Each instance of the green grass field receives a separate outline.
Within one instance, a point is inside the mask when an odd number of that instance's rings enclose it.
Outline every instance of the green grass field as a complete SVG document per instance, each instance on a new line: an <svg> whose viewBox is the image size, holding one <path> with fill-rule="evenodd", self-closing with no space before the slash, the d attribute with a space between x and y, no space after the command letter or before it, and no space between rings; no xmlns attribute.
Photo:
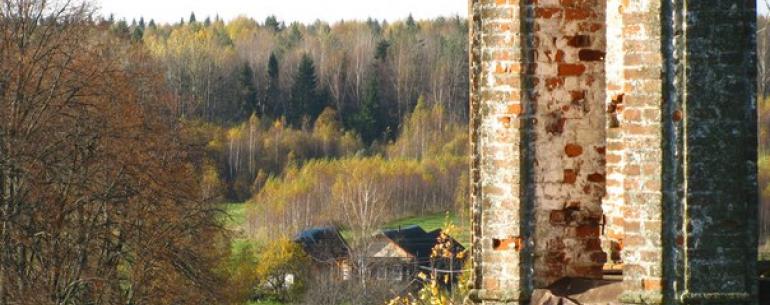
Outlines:
<svg viewBox="0 0 770 305"><path fill-rule="evenodd" d="M246 221L246 213L247 205L244 203L226 203L223 204L226 215L223 221L224 224L227 229L233 231L235 235L234 235L231 246L234 253L238 252L242 249L249 246L256 246L256 241L246 238L244 231L245 230L244 226Z"/></svg>

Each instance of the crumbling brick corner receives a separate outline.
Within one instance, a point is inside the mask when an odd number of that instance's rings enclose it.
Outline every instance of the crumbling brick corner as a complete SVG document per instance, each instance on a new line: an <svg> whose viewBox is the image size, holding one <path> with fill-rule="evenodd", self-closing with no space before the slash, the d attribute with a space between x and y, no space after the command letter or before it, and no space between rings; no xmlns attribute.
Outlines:
<svg viewBox="0 0 770 305"><path fill-rule="evenodd" d="M622 263L625 292L619 301L626 304L757 304L756 259L757 227L755 45L756 9L754 1L615 0L470 0L470 46L473 251L474 262L471 301L482 304L527 304L532 291L566 277L601 278L607 264Z"/></svg>

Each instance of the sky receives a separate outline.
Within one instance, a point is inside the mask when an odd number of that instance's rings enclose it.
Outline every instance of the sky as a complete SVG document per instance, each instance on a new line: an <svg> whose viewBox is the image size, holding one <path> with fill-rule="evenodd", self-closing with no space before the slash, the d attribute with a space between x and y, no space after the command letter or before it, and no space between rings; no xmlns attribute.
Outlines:
<svg viewBox="0 0 770 305"><path fill-rule="evenodd" d="M757 2L758 12L761 14L767 14L768 12L768 10L766 2L768 0L757 0Z"/></svg>
<svg viewBox="0 0 770 305"><path fill-rule="evenodd" d="M364 20L369 17L380 19L392 20L405 19L411 12L416 19L423 19L441 16L467 15L467 0L96 0L96 4L100 7L103 15L108 16L113 13L118 20L124 18L129 21L135 18L143 17L147 20L154 19L158 22L172 23L177 22L182 18L188 19L191 12L195 12L197 18L201 20L208 16L214 16L218 14L226 20L242 15L261 20L270 15L276 15L279 20L290 22L295 21L310 23L318 19L330 22L342 20Z"/></svg>

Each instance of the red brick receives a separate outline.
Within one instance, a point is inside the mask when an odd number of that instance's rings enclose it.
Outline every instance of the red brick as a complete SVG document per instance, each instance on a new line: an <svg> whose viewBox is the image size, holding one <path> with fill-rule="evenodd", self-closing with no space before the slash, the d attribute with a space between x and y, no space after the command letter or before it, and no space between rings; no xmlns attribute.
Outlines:
<svg viewBox="0 0 770 305"><path fill-rule="evenodd" d="M596 237L600 236L600 227L597 225L581 225L576 228L576 237L579 238L583 238Z"/></svg>
<svg viewBox="0 0 770 305"><path fill-rule="evenodd" d="M550 213L549 220L550 218L550 223L554 225L566 225L568 222L569 215L568 215L567 211L561 210L552 210Z"/></svg>
<svg viewBox="0 0 770 305"><path fill-rule="evenodd" d="M601 243L601 239L597 238L591 238L584 241L585 246L584 250L589 251L598 251L602 250Z"/></svg>
<svg viewBox="0 0 770 305"><path fill-rule="evenodd" d="M510 128L511 124L511 118L506 116L507 117L504 117L498 118L498 121L506 128Z"/></svg>
<svg viewBox="0 0 770 305"><path fill-rule="evenodd" d="M536 16L540 18L551 18L558 14L562 10L559 8L537 8L536 11Z"/></svg>
<svg viewBox="0 0 770 305"><path fill-rule="evenodd" d="M606 153L606 147L604 146L599 146L601 147L596 147L595 149L597 153L601 155L605 155Z"/></svg>
<svg viewBox="0 0 770 305"><path fill-rule="evenodd" d="M635 125L637 126L631 126L627 129L628 133L628 135L656 135L660 130L657 128L646 126L641 126Z"/></svg>
<svg viewBox="0 0 770 305"><path fill-rule="evenodd" d="M575 184L575 183L577 179L577 172L574 170L570 169L566 169L565 171L564 169L564 181L562 181L566 184Z"/></svg>
<svg viewBox="0 0 770 305"><path fill-rule="evenodd" d="M553 90L560 87L564 85L564 79L559 77L554 77L552 78L548 78L546 81L546 88L549 90Z"/></svg>
<svg viewBox="0 0 770 305"><path fill-rule="evenodd" d="M498 251L509 250L514 250L519 251L521 248L521 237L512 237L505 239L493 239L493 246L494 250Z"/></svg>
<svg viewBox="0 0 770 305"><path fill-rule="evenodd" d="M629 233L627 230L626 234L626 238L624 240L624 245L627 247L632 248L644 246L646 242L643 237L637 236L629 236L630 231Z"/></svg>
<svg viewBox="0 0 770 305"><path fill-rule="evenodd" d="M521 104L517 104L511 104L508 108L508 114L515 115L520 115L522 111L522 109Z"/></svg>
<svg viewBox="0 0 770 305"><path fill-rule="evenodd" d="M573 103L579 102L585 100L586 93L584 90L581 90L577 91L570 91L571 98Z"/></svg>
<svg viewBox="0 0 770 305"><path fill-rule="evenodd" d="M598 5L597 0L560 0L560 4L565 7L577 7L590 8Z"/></svg>
<svg viewBox="0 0 770 305"><path fill-rule="evenodd" d="M627 109L627 110L623 112L623 116L626 121L640 121L641 119L641 113L642 112L637 109Z"/></svg>
<svg viewBox="0 0 770 305"><path fill-rule="evenodd" d="M592 11L588 9L582 8L567 8L569 9L565 9L565 20L569 21L574 20L582 20L587 19L593 15Z"/></svg>
<svg viewBox="0 0 770 305"><path fill-rule="evenodd" d="M559 76L577 76L581 75L586 71L586 67L584 65L580 64L559 64L558 68L558 72Z"/></svg>
<svg viewBox="0 0 770 305"><path fill-rule="evenodd" d="M661 279L645 279L643 280L642 281L642 286L643 290L648 291L658 291L662 290L663 284Z"/></svg>
<svg viewBox="0 0 770 305"><path fill-rule="evenodd" d="M625 146L623 143L624 142L611 142L613 143L608 143L607 149L611 151L619 151L623 150Z"/></svg>
<svg viewBox="0 0 770 305"><path fill-rule="evenodd" d="M596 183L600 183L605 182L605 175L598 173L593 173L595 174L590 174L588 177L588 181Z"/></svg>
<svg viewBox="0 0 770 305"><path fill-rule="evenodd" d="M641 32L641 25L635 24L628 24L623 27L623 33L627 35L625 36L632 36Z"/></svg>
<svg viewBox="0 0 770 305"><path fill-rule="evenodd" d="M605 27L603 23L598 23L584 22L580 24L579 29L582 32L597 32Z"/></svg>
<svg viewBox="0 0 770 305"><path fill-rule="evenodd" d="M625 175L632 176L638 176L641 174L641 170L640 166L636 165L628 165L626 166L625 167L625 172L624 170Z"/></svg>
<svg viewBox="0 0 770 305"><path fill-rule="evenodd" d="M583 151L583 147L577 144L569 144L565 146L565 154L569 157L573 158L582 155Z"/></svg>
<svg viewBox="0 0 770 305"><path fill-rule="evenodd" d="M606 53L602 51L597 50L583 49L584 50L580 50L578 56L581 61L602 61L605 59Z"/></svg>
<svg viewBox="0 0 770 305"><path fill-rule="evenodd" d="M570 37L567 43L568 45L576 48L580 48L589 47L591 44L591 40L590 36L586 35L576 35L571 37Z"/></svg>
<svg viewBox="0 0 770 305"><path fill-rule="evenodd" d="M622 156L615 154L611 154L606 156L606 162L612 164L617 164L621 162L622 160Z"/></svg>
<svg viewBox="0 0 770 305"><path fill-rule="evenodd" d="M557 50L555 57L555 61L558 63L563 63L564 61L565 56L565 52L562 50Z"/></svg>

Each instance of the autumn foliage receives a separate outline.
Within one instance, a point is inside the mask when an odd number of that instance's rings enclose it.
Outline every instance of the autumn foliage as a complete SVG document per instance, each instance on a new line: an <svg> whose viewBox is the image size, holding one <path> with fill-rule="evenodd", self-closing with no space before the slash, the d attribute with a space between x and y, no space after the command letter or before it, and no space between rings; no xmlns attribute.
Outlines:
<svg viewBox="0 0 770 305"><path fill-rule="evenodd" d="M251 234L256 237L273 237L296 233L305 228L326 225L336 225L353 230L357 234L370 234L385 222L403 217L455 210L462 200L457 200L456 192L463 192L467 185L463 174L467 169L467 129L447 118L441 106L418 106L407 122L403 132L395 142L380 148L380 152L371 156L347 155L334 159L318 159L290 165L282 175L269 178L250 202L249 226Z"/></svg>
<svg viewBox="0 0 770 305"><path fill-rule="evenodd" d="M87 4L72 2L3 0L0 8L0 304L150 304L211 303L223 296L217 291L221 281L215 271L218 255L211 242L218 239L217 209L201 200L196 167L192 165L186 140L178 134L176 120L166 115L172 112L161 72L146 52L123 39L117 38L89 20L91 9Z"/></svg>

